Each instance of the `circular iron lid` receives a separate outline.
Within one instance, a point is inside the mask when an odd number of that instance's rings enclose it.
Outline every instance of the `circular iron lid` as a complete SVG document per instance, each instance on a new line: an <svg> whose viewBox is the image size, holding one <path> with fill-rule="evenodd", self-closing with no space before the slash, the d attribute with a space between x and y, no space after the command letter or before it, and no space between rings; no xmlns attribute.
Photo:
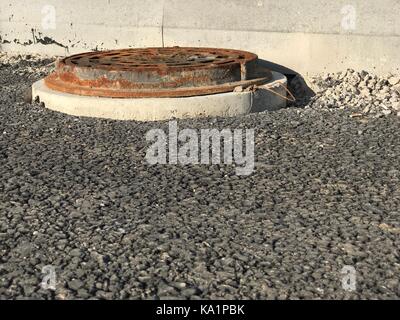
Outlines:
<svg viewBox="0 0 400 320"><path fill-rule="evenodd" d="M271 77L271 71L259 68L257 55L244 51L226 49L174 47L170 48L160 48L128 49L85 53L71 56L58 61L55 71L45 79L46 85L51 89L67 93L92 96L123 98L166 97L180 97L211 94L231 91L238 86L247 86L266 83Z"/></svg>

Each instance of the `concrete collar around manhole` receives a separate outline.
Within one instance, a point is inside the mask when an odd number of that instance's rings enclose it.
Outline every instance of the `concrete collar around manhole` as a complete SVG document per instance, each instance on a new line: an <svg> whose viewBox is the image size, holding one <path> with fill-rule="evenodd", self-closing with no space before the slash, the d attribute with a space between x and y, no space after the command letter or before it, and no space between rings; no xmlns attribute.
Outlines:
<svg viewBox="0 0 400 320"><path fill-rule="evenodd" d="M33 84L33 97L39 96L48 108L74 115L120 119L128 119L144 121L161 120L172 118L215 116L232 116L249 113L258 105L257 109L264 103L267 109L274 109L284 104L286 81L285 77L259 66L257 55L249 52L229 49L173 47L167 48L130 49L83 53L58 60L55 71L43 80ZM254 96L254 88L262 89L268 87L269 91ZM279 95L274 95L275 90Z"/></svg>

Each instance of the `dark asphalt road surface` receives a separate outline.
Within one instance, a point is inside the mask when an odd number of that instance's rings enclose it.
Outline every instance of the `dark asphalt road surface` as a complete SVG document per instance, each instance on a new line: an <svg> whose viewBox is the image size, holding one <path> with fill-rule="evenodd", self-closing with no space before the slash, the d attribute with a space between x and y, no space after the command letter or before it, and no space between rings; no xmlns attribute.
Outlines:
<svg viewBox="0 0 400 320"><path fill-rule="evenodd" d="M250 176L237 176L233 165L148 165L144 157L149 144L145 139L146 132L153 128L167 128L168 122L145 123L79 118L45 110L39 103L29 104L23 101L23 91L43 74L34 72L49 61L22 61L13 65L0 65L0 299L74 299L78 298L121 299L154 299L163 298L208 299L212 298L289 299L307 298L316 299L372 299L400 298L400 120L395 114L384 117L351 117L352 110L302 109L291 108L275 112L223 119L178 120L179 128L255 129L256 170ZM47 265L55 266L57 283L55 291L41 288L42 268ZM345 266L355 267L356 291L343 290L341 269Z"/></svg>

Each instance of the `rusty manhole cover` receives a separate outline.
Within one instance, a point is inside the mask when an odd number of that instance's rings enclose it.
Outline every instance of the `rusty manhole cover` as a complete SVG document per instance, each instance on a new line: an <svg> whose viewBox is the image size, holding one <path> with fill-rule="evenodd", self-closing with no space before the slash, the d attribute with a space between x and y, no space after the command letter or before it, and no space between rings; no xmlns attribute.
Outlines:
<svg viewBox="0 0 400 320"><path fill-rule="evenodd" d="M46 85L53 90L79 95L120 98L173 97L184 97L229 92L238 86L247 86L264 84L270 80L271 74L270 70L262 69L258 64L258 56L252 53L236 50L208 48L193 48L174 47L166 48L128 49L86 53L71 56L58 61L55 72L48 76L45 80Z"/></svg>

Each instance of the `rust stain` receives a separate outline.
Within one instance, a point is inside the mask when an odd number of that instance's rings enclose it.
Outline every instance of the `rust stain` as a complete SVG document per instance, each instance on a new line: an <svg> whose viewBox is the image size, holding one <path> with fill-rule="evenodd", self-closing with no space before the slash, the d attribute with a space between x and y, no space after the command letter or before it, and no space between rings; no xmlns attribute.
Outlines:
<svg viewBox="0 0 400 320"><path fill-rule="evenodd" d="M227 92L231 91L239 85L246 86L265 83L271 76L270 70L263 72L262 77L258 74L252 78L247 69L247 65L256 63L258 58L255 54L243 51L227 49L205 48L186 48L175 47L171 48L160 48L130 49L85 53L65 58L57 62L55 71L45 79L46 85L53 90L80 95L121 98L144 97L181 97Z"/></svg>
<svg viewBox="0 0 400 320"><path fill-rule="evenodd" d="M184 97L197 96L220 93L229 92L233 91L236 87L241 86L245 88L256 85L260 85L266 82L265 78L259 78L246 81L242 81L214 86L179 88L173 90L165 89L154 89L136 90L101 88L91 88L79 86L73 84L65 85L65 83L60 82L48 81L45 79L46 84L50 89L62 92L88 96L106 97L115 98L148 98L153 97L157 98L180 97Z"/></svg>

